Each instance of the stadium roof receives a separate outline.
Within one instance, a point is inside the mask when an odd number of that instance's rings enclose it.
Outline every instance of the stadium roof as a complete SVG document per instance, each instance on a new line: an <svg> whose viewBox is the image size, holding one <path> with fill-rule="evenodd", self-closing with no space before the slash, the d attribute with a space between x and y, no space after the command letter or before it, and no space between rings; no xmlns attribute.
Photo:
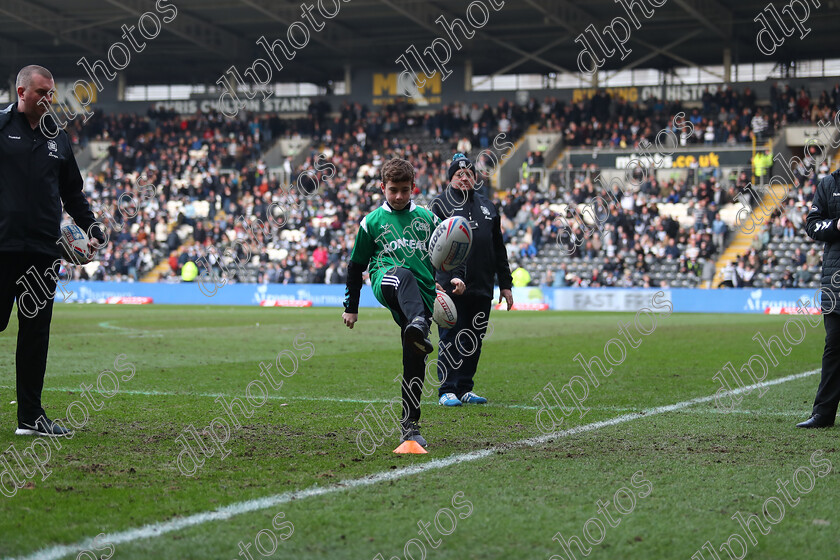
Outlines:
<svg viewBox="0 0 840 560"><path fill-rule="evenodd" d="M288 26L302 20L301 3L313 4L316 0L157 0L123 0L4 0L0 5L0 61L10 77L24 64L37 63L49 67L58 78L86 77L77 62L83 55L90 61L105 59L114 42L127 43L120 26L136 26L141 14L148 11L163 17L172 16L171 5L177 6L177 15L141 53L131 52L131 61L123 72L127 84L197 83L212 84L233 64L241 72L266 52L255 42L263 35L270 41L285 39ZM733 63L776 62L833 57L840 12L838 0L822 0L818 9L809 1L810 15L804 25L812 30L803 40L796 30L772 56L763 55L756 46L756 35L761 28L753 19L768 5L766 0L656 0L662 4L648 20L635 10L642 28L633 29L627 47L633 51L623 62L618 54L606 60L605 69L628 67L668 69L673 67L723 64L724 49L730 48ZM285 59L282 74L275 73L275 81L325 83L329 80L343 80L346 65L400 70L395 60L413 43L420 52L445 32L435 20L442 15L449 21L465 17L468 0L344 0L335 18L325 19L314 8L314 20L326 24L289 63ZM577 72L577 57L582 47L573 40L592 23L598 31L618 16L629 19L619 0L506 0L499 12L492 7L503 0L474 0L488 9L489 21L468 41L461 37L462 50L453 49L451 65L456 67L471 59L475 75L518 73ZM333 11L338 0L320 0L325 9ZM153 18L146 17L146 28L154 30ZM473 16L481 17L480 6L473 5ZM781 14L788 26L793 27L789 14Z"/></svg>

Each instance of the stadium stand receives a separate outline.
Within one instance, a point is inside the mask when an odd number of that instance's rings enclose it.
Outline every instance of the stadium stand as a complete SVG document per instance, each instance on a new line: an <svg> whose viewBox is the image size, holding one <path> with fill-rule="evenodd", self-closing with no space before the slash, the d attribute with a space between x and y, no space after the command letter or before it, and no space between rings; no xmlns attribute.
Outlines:
<svg viewBox="0 0 840 560"><path fill-rule="evenodd" d="M468 152L474 160L483 149L494 151L493 138L502 131L513 142L528 130L561 132L567 146L635 147L671 121L682 105L649 98L643 105L612 98L602 90L590 100L567 104L551 98L519 105L503 100L496 106L455 104L427 113L402 102L372 111L358 104L345 104L333 113L323 104L314 104L305 118L283 119L273 115L229 119L212 112L186 116L151 109L146 115L95 115L88 123L72 122L68 132L80 148L92 140L110 140L106 161L88 173L85 186L95 204L113 218L114 238L98 263L69 271L77 279L140 281L155 269L160 281L178 281L182 264L205 257L211 267L220 259L234 282L343 283L345 258L360 217L378 203L378 165L392 157L406 157L418 170L415 197L421 205L443 190L446 161L456 151ZM743 172L721 177L701 169L684 180L646 181L611 211L602 232L562 231L559 218L592 198L600 170L593 165L576 169L554 168L545 193L527 175L528 167L545 167L542 152L530 152L522 181L491 193L503 214L510 260L531 271L534 285L571 286L694 286L711 284L715 260L727 242L727 227L717 211L750 189L748 161ZM789 122L815 122L832 114L840 99L823 91L813 103L804 88L796 93L788 87L772 88L769 103L761 105L748 88L740 92L731 88L703 95L701 108L687 111L696 134L680 139L686 144L738 144L768 138ZM793 189L790 209L778 215L758 251L740 258L735 285L781 285L789 280L761 270L763 255L789 260L797 247L807 253L807 241L788 226L801 223L801 210L817 178L828 171L826 166ZM310 138L309 149L295 165L289 157L280 169L268 169L263 156L278 139L294 137ZM137 180L159 186L157 196L129 209L125 201L139 200ZM316 169L320 154L336 168L332 176ZM297 184L315 196L303 197L287 186ZM249 226L254 219L270 226L263 232ZM792 279L805 283L805 271ZM278 203L286 209L282 216L276 212Z"/></svg>
<svg viewBox="0 0 840 560"><path fill-rule="evenodd" d="M753 240L751 248L737 259L727 265L723 281L727 287L805 288L818 288L820 284L820 275L822 260L821 251L817 250L818 245L806 235L804 227L808 212L808 206L818 182L831 171L825 160L818 165L814 156L816 149L812 147L793 171L795 183L790 186L783 204L773 208L760 232Z"/></svg>

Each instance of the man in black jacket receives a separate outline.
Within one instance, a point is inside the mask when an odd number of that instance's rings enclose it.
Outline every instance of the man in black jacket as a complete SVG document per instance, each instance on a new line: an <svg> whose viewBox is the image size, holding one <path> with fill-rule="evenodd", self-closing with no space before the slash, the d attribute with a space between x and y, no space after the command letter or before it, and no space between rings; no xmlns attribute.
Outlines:
<svg viewBox="0 0 840 560"><path fill-rule="evenodd" d="M105 239L83 194L83 181L66 133L58 128L47 111L54 92L54 81L49 71L42 67L32 65L22 68L16 79L17 102L0 112L0 332L7 327L13 304L17 300L19 326L16 355L16 374L18 435L39 435L54 436L69 435L69 431L48 419L41 405L41 396L46 368L51 318L61 252L58 244L62 206L91 237L90 250L96 250Z"/></svg>
<svg viewBox="0 0 840 560"><path fill-rule="evenodd" d="M468 288L461 296L450 293L457 310L457 324L451 329L439 328L438 378L442 382L439 391L439 405L458 406L462 404L484 404L488 400L472 392L483 339L486 333L496 276L500 289L500 300L505 299L509 311L513 305L512 281L498 213L495 206L483 195L475 191L476 176L473 164L465 155L459 153L454 156L447 173L448 188L431 202L430 210L442 219L460 215L469 221L473 237L471 250L466 262L465 278L461 278ZM442 286L451 286L452 273L436 271L436 282Z"/></svg>
<svg viewBox="0 0 840 560"><path fill-rule="evenodd" d="M818 185L807 217L806 230L810 238L825 243L823 257L820 296L826 334L821 377L810 418L796 426L802 428L820 428L833 426L840 397L840 310L835 310L840 288L840 170L824 177Z"/></svg>

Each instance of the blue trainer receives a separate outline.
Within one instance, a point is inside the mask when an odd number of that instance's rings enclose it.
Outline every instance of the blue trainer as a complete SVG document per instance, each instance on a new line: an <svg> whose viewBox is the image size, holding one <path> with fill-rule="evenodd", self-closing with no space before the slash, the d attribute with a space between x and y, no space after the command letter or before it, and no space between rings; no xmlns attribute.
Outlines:
<svg viewBox="0 0 840 560"><path fill-rule="evenodd" d="M460 399L461 402L467 404L485 404L489 401L487 399L478 395L471 391L461 396Z"/></svg>
<svg viewBox="0 0 840 560"><path fill-rule="evenodd" d="M441 395L439 399L439 405L450 406L462 406L462 401L458 399L454 393L446 393Z"/></svg>

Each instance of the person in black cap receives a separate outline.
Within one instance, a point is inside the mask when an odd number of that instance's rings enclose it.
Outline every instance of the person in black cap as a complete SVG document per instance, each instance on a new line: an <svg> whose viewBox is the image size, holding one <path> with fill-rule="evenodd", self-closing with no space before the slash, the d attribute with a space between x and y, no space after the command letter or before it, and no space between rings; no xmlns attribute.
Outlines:
<svg viewBox="0 0 840 560"><path fill-rule="evenodd" d="M500 216L493 203L476 189L476 173L474 165L464 154L458 153L453 158L447 173L448 187L432 201L429 207L439 218L444 219L454 216L462 216L469 221L473 236L472 247L468 256L463 280L467 287L463 294L457 295L446 289L457 309L457 323L452 329L439 328L438 378L442 382L439 391L439 405L458 406L462 404L485 404L487 399L473 393L474 379L481 351L482 341L486 334L493 295L494 282L497 278L500 289L499 302L506 300L508 311L513 305L511 274L501 230ZM451 273L436 270L436 281L441 286L451 286Z"/></svg>

